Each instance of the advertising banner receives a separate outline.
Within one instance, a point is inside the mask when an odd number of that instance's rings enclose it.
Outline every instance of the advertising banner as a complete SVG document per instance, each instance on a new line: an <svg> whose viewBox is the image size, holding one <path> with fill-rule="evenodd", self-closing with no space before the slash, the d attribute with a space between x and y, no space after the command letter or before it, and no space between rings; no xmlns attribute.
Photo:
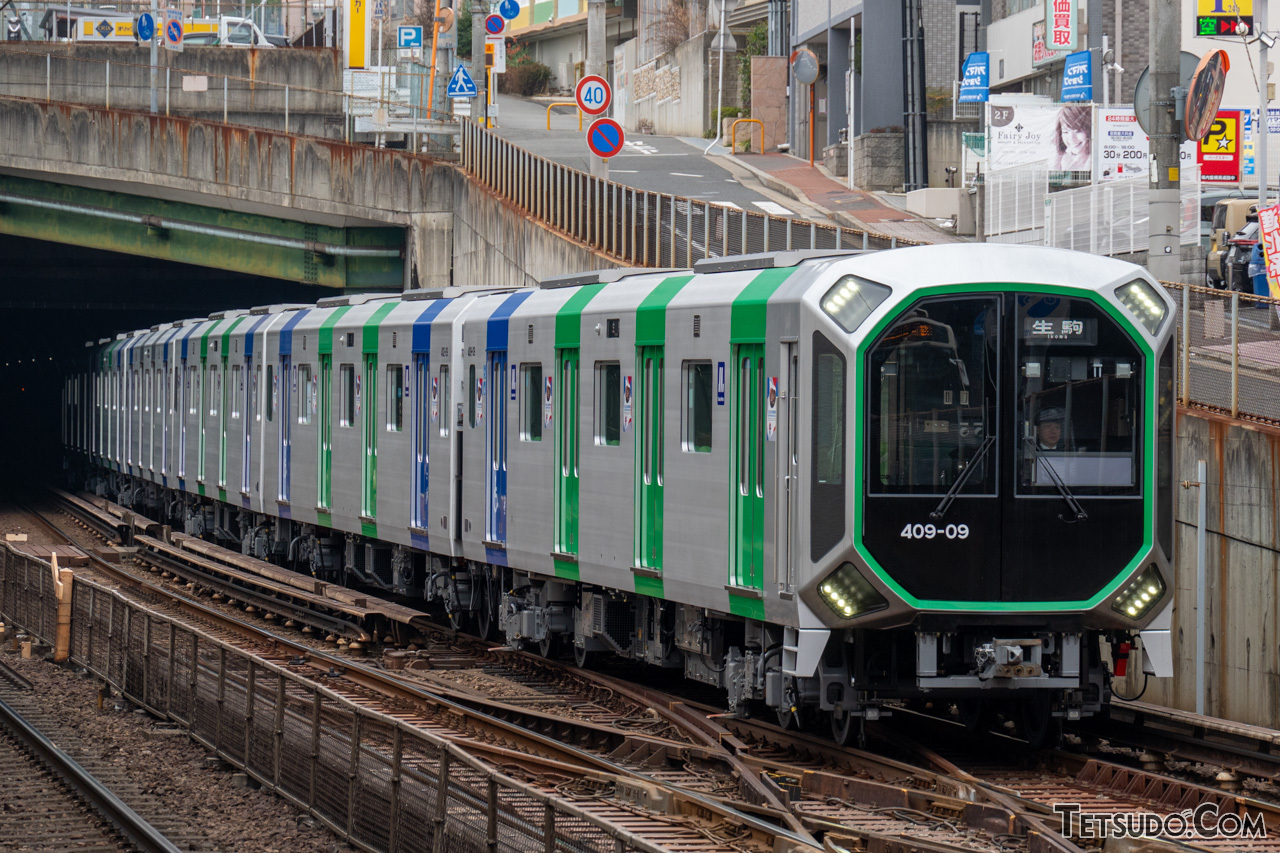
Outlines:
<svg viewBox="0 0 1280 853"><path fill-rule="evenodd" d="M1220 110L1211 125L1208 133L1198 144L1198 159L1201 171L1201 180L1205 182L1216 182L1235 183L1241 181L1241 159L1242 147L1240 137L1243 120L1241 112Z"/></svg>
<svg viewBox="0 0 1280 853"><path fill-rule="evenodd" d="M1050 51L1074 51L1078 46L1078 0L1051 0L1046 4L1047 44Z"/></svg>
<svg viewBox="0 0 1280 853"><path fill-rule="evenodd" d="M1091 79L1091 55L1088 50L1069 54L1064 61L1061 101L1066 102L1080 101L1087 102L1093 101L1093 93Z"/></svg>
<svg viewBox="0 0 1280 853"><path fill-rule="evenodd" d="M1148 174L1149 144L1148 138L1139 125L1134 112L1131 108L1106 108L1098 110L1098 142L1099 148L1098 181L1106 181L1137 177Z"/></svg>
<svg viewBox="0 0 1280 853"><path fill-rule="evenodd" d="M1280 205L1258 210L1260 236L1263 246L1264 261L1267 275L1268 293L1273 298L1280 298ZM1276 306L1277 313L1280 314L1280 306Z"/></svg>
<svg viewBox="0 0 1280 853"><path fill-rule="evenodd" d="M992 171L1043 162L1050 170L1079 171L1093 171L1092 140L1092 107L1088 105L1023 104L992 105L989 109L988 169Z"/></svg>
<svg viewBox="0 0 1280 853"><path fill-rule="evenodd" d="M985 52L972 52L966 59L964 67L958 102L963 103L970 103L987 102L989 94L989 54Z"/></svg>

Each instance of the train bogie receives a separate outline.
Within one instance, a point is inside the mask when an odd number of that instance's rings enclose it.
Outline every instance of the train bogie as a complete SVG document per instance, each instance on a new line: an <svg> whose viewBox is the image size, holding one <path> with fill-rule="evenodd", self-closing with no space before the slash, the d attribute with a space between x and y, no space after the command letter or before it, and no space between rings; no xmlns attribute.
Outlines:
<svg viewBox="0 0 1280 853"><path fill-rule="evenodd" d="M1091 714L1108 698L1101 640L1144 639L1150 664L1168 665L1172 397L1169 301L1141 269L1107 259L1026 247L948 246L865 254L786 253L703 262L690 271L611 271L522 289L332 298L313 306L274 306L139 332L97 348L89 378L68 384L68 436L94 459L103 490L137 499L193 532L229 540L250 553L324 576L442 601L455 622L549 653L567 646L581 663L604 651L667 667L725 689L733 708L764 702L788 721L824 709L845 736L886 702L904 698L1045 695L1057 715Z"/></svg>

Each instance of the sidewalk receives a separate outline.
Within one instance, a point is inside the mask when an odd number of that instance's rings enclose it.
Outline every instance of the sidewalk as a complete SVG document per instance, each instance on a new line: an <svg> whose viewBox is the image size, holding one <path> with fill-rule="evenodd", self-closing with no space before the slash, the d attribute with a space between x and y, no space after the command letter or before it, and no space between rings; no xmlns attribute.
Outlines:
<svg viewBox="0 0 1280 853"><path fill-rule="evenodd" d="M809 165L807 160L781 153L733 154L733 160L756 174L766 186L831 213L833 219L849 226L920 242L935 243L963 242L963 240L906 211L885 204L872 193L852 188L828 176L825 170Z"/></svg>

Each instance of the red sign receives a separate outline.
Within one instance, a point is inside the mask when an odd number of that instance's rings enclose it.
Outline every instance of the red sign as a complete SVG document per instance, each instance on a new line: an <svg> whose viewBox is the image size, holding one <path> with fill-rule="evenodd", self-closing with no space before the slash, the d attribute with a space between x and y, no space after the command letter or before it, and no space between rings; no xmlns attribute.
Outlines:
<svg viewBox="0 0 1280 853"><path fill-rule="evenodd" d="M587 134L588 145L592 152L602 158L611 158L620 152L625 142L625 135L622 127L615 120L608 118L595 119L588 129Z"/></svg>
<svg viewBox="0 0 1280 853"><path fill-rule="evenodd" d="M575 91L575 98L578 108L583 112L589 115L600 115L607 110L611 102L611 88L605 79L597 75L587 75L578 82Z"/></svg>
<svg viewBox="0 0 1280 853"><path fill-rule="evenodd" d="M1218 111L1206 134L1197 145L1197 160L1200 167L1201 180L1205 182L1238 183L1241 178L1241 140L1242 116L1240 111Z"/></svg>

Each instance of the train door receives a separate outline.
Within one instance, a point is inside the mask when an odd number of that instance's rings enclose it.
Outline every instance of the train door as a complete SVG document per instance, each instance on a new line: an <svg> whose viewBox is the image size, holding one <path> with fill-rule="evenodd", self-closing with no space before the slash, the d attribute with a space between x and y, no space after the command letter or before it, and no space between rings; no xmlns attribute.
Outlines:
<svg viewBox="0 0 1280 853"><path fill-rule="evenodd" d="M227 484L227 443L230 430L228 404L233 403L237 410L240 405L238 393L244 384L239 364L234 366L234 376L228 376L229 360L224 357L222 368L220 389L215 391L218 401L219 442L218 447L218 489L225 489Z"/></svg>
<svg viewBox="0 0 1280 853"><path fill-rule="evenodd" d="M778 485L778 515L776 567L776 580L780 591L795 592L795 551L794 536L797 525L797 515L799 500L798 429L799 402L798 397L798 380L799 372L797 343L788 342L781 345L781 374L777 393L776 450Z"/></svg>
<svg viewBox="0 0 1280 853"><path fill-rule="evenodd" d="M489 381L489 424L486 453L487 463L487 486L488 504L486 538L489 542L506 543L506 460L507 366L507 355L505 351L490 352L488 369Z"/></svg>
<svg viewBox="0 0 1280 853"><path fill-rule="evenodd" d="M433 394L427 389L430 380L428 357L424 353L414 356L413 397L412 414L413 422L414 468L412 479L413 487L413 497L411 513L411 527L426 531L427 523L429 472L428 439L430 407L434 399L438 403L438 390Z"/></svg>
<svg viewBox="0 0 1280 853"><path fill-rule="evenodd" d="M241 395L242 427L241 446L242 450L240 490L246 496L250 490L252 436L253 426L257 416L258 376L251 358L246 358L238 390Z"/></svg>
<svg viewBox="0 0 1280 853"><path fill-rule="evenodd" d="M558 415L556 419L556 441L555 509L556 552L577 555L579 526L579 477L578 473L579 423L578 405L580 352L578 348L565 348L557 351L557 380L560 384Z"/></svg>
<svg viewBox="0 0 1280 853"><path fill-rule="evenodd" d="M730 585L759 589L763 587L764 480L765 406L763 344L742 344L734 347L733 392L731 415L733 498Z"/></svg>
<svg viewBox="0 0 1280 853"><path fill-rule="evenodd" d="M319 509L327 511L331 508L332 486L332 435L333 423L332 400L332 354L320 355L320 399L319 403L320 431L318 447L317 474L318 478L317 491L317 504Z"/></svg>
<svg viewBox="0 0 1280 853"><path fill-rule="evenodd" d="M663 557L664 416L664 346L645 346L638 348L639 375L637 409L639 413L638 435L639 497L637 504L637 566L661 570Z"/></svg>
<svg viewBox="0 0 1280 853"><path fill-rule="evenodd" d="M210 368L207 363L206 358L202 356L199 377L199 395L200 407L198 413L198 421L199 425L198 438L197 477L198 483L205 483L207 452L207 428L208 420L207 413L210 407L209 400L210 391L209 386L209 374ZM216 372L216 364L212 369Z"/></svg>
<svg viewBox="0 0 1280 853"><path fill-rule="evenodd" d="M357 385L357 407L364 406L361 421L363 433L362 472L362 492L361 515L370 520L376 517L377 505L377 436L378 432L377 377L377 355L365 354L363 360L363 390Z"/></svg>
<svg viewBox="0 0 1280 853"><path fill-rule="evenodd" d="M171 419L173 408L173 402L170 396L169 365L167 358L163 363L163 369L157 373L157 383L160 390L160 398L157 416L162 420L161 433L161 477L167 475L169 468L169 447Z"/></svg>
<svg viewBox="0 0 1280 853"><path fill-rule="evenodd" d="M294 395L297 391L297 381L291 369L291 355L281 355L280 360L279 372L273 380L272 392L279 401L280 415L279 426L278 499L287 502L290 498L291 440L292 415ZM276 390L283 385L283 395Z"/></svg>

